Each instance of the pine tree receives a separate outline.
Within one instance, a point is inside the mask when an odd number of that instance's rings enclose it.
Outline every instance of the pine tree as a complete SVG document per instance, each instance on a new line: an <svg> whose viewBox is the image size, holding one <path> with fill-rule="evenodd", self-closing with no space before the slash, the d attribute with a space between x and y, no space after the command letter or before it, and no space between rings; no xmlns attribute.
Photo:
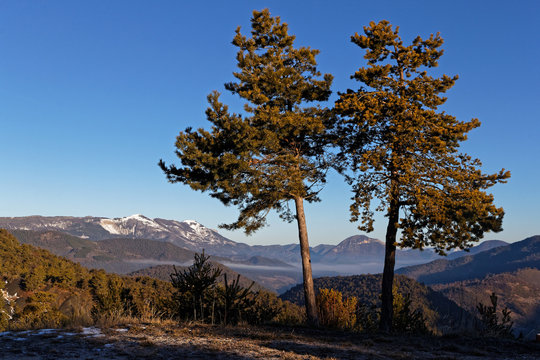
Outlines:
<svg viewBox="0 0 540 360"><path fill-rule="evenodd" d="M391 331L392 321L392 288L394 273L396 245L420 249L431 245L440 255L453 248L467 248L480 239L485 231L500 231L504 212L493 205L493 196L484 190L511 176L504 169L495 174L485 174L480 171L481 162L459 151L459 143L467 139L466 133L480 125L479 120L459 121L453 116L436 110L447 100L442 95L453 86L458 77L443 76L437 79L427 74L427 69L437 66L443 52L440 48L444 41L439 34L432 35L427 39L415 38L410 46L404 45L397 28L393 28L386 20L364 27L364 35L355 34L350 40L366 51L367 67L361 68L351 77L364 84L357 90L341 94L335 106L340 118L339 130L341 151L346 163L342 168L353 191L351 210L352 221L361 221L360 230L373 231L373 211L384 211L387 218L386 247L382 286L382 309L380 330ZM370 205L375 198L379 202L375 209ZM402 238L397 242L398 229Z"/></svg>
<svg viewBox="0 0 540 360"><path fill-rule="evenodd" d="M210 290L213 290L217 284L217 279L222 275L222 270L214 266L208 261L210 256L205 255L204 250L201 254L195 253L194 257L194 261L192 265L186 269L179 272L173 264L174 273L170 274L171 285L176 289L178 297L177 301L183 304L176 304L180 307L188 305L193 311L193 320L199 320L203 321L205 316L204 311L205 306L204 301ZM190 298L187 302L185 296ZM186 303L191 302L191 307Z"/></svg>
<svg viewBox="0 0 540 360"><path fill-rule="evenodd" d="M238 27L232 43L239 48L236 59L239 70L233 74L238 81L225 84L227 90L245 100L243 115L229 112L228 107L219 101L219 93L213 92L208 96L209 106L205 114L212 125L210 130L188 128L177 137L176 147L181 166L167 165L161 160L160 165L171 183L181 182L195 190L206 191L226 205L236 205L240 211L238 219L234 223L221 226L227 229L243 229L249 234L265 225L266 217L270 210L276 210L285 221L297 221L300 241L307 314L309 321L316 323L317 319L306 223L303 204L319 200L318 194L325 181L326 172L330 165L326 155L326 133L330 117L329 110L319 105L307 106L314 102L326 101L329 97L332 76L327 74L322 77L316 66L315 57L320 51L304 47L296 49L293 45L296 36L288 35L288 26L277 17L271 17L269 10L253 11L251 38L244 36ZM289 201L294 201L295 213L289 207Z"/></svg>

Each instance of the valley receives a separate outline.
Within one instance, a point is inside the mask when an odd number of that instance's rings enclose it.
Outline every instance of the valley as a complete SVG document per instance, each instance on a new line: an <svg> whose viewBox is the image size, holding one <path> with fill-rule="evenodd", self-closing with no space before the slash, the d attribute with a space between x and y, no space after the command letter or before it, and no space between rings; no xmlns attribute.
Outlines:
<svg viewBox="0 0 540 360"><path fill-rule="evenodd" d="M135 277L147 276L168 282L174 266L180 271L192 263L195 252L204 251L211 256L210 260L232 279L240 274L241 283L245 288L254 282L254 290L267 289L282 294L282 298L299 304L303 304L299 258L299 246L295 244L286 245L252 246L230 240L192 220L182 222L160 219L148 219L140 214L124 218L110 219L101 218L47 217L0 218L0 227L8 228L20 242L42 248L92 269L100 269L119 274L128 274ZM493 291L500 297L499 305L512 311L516 331L530 337L540 325L538 321L540 308L540 237L536 236L510 244L496 240L483 242L467 251L453 251L446 257L437 256L431 249L398 251L396 274L404 275L410 279L398 280L412 296L414 308L422 309L436 323L435 314L451 322L438 324L439 328L451 327L451 323L470 322L479 302L487 303ZM318 245L311 248L316 288L333 288L342 292L344 296L354 296L364 303L376 304L380 280L376 275L356 275L381 273L384 245L381 241L362 235L354 235L335 245ZM410 284L411 279L419 281Z"/></svg>
<svg viewBox="0 0 540 360"><path fill-rule="evenodd" d="M80 263L84 266L124 274L159 265L190 265L194 252L206 252L216 261L239 273L251 278L271 290L280 293L301 282L300 249L298 244L280 245L250 245L233 241L224 237L214 230L207 228L193 220L180 221L161 219L152 219L139 214L126 217L110 219L99 217L44 217L40 216L0 218L0 227L13 231L22 242L37 246ZM378 273L382 271L384 248L383 242L363 235L355 235L345 239L336 245L322 244L310 248L314 277ZM426 263L441 258L430 249L420 250L408 250L397 251L397 267ZM486 250L506 243L499 241L486 241L479 245L478 249ZM450 254L453 258L476 252L478 247L473 247L469 252L456 252Z"/></svg>

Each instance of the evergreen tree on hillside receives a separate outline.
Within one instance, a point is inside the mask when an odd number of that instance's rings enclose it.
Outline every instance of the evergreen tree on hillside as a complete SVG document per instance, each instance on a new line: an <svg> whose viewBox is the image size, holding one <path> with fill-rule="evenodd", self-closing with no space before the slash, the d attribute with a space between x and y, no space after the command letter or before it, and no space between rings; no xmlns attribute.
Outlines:
<svg viewBox="0 0 540 360"><path fill-rule="evenodd" d="M481 162L459 151L460 142L467 139L466 133L480 125L479 120L459 121L453 116L436 110L447 100L443 95L458 78L444 75L438 79L428 75L427 70L436 66L443 52L440 48L444 41L438 34L427 39L415 38L411 45L405 45L395 29L386 20L364 27L364 35L354 34L351 41L366 50L367 67L361 68L351 77L364 84L357 91L349 90L341 95L334 108L341 117L339 129L341 150L348 168L347 179L353 190L352 220L361 220L360 230L373 230L373 198L379 201L376 211L384 211L387 218L386 249L382 285L382 310L380 330L391 331L392 317L392 291L396 246L418 248L432 246L440 255L453 248L467 248L482 237L485 231L502 231L503 208L494 207L492 195L484 190L510 177L504 169L495 174L485 174L480 171ZM397 239L399 229L402 238Z"/></svg>
<svg viewBox="0 0 540 360"><path fill-rule="evenodd" d="M170 274L170 278L172 285L177 290L177 302L183 302L178 306L187 306L191 308L193 312L193 320L204 320L204 300L210 291L216 287L218 279L222 273L222 270L214 266L208 261L210 257L205 255L204 251L200 254L196 253L194 256L194 261L193 265L181 271L177 270L176 266L173 265L174 273ZM187 303L191 302L191 306Z"/></svg>
<svg viewBox="0 0 540 360"><path fill-rule="evenodd" d="M169 181L187 184L194 190L207 191L226 205L235 205L241 210L236 222L222 226L227 229L244 229L249 234L265 225L266 215L274 209L287 221L297 220L303 268L307 316L312 323L317 321L307 230L304 211L304 201L310 202L317 201L329 164L325 155L325 141L330 112L326 108L309 104L328 100L332 76L328 74L321 76L314 58L320 51L304 47L294 48L295 37L288 34L288 26L277 17L271 17L267 9L253 12L251 37L246 37L237 29L232 44L239 48L237 55L238 72L233 73L238 81L225 84L225 88L245 101L244 115L229 112L228 107L219 101L219 94L214 92L208 96L209 106L205 114L212 125L210 130L199 129L194 132L190 127L178 135L176 145L181 166L159 164ZM294 211L288 207L291 200L295 205Z"/></svg>

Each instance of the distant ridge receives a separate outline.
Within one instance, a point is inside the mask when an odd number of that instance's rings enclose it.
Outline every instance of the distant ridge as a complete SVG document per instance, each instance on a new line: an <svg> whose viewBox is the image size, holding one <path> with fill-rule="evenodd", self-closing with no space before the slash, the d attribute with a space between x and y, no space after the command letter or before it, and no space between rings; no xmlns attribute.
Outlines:
<svg viewBox="0 0 540 360"><path fill-rule="evenodd" d="M525 268L533 268L540 269L540 234L505 246L498 247L472 255L463 256L453 260L440 259L426 264L410 266L396 270L396 273L410 277L427 284L446 283L483 278L489 274L495 274L514 271Z"/></svg>
<svg viewBox="0 0 540 360"><path fill-rule="evenodd" d="M194 256L194 252L171 244L153 240L140 239L117 238L94 241L83 239L57 231L44 230L40 231L24 230L11 230L12 234L22 243L32 245L50 251L56 255L63 256L73 261L78 262L88 268L101 268L109 272L126 273L158 263L181 264L192 263Z"/></svg>
<svg viewBox="0 0 540 360"><path fill-rule="evenodd" d="M193 220L179 221L156 218L151 219L139 214L137 214L121 218L87 217L76 217L62 216L46 217L40 216L0 218L0 228L5 228L9 230L31 230L35 231L46 230L58 231L85 239L96 241L118 237L129 238L140 238L168 242L186 249L199 252L205 249L207 253L225 256L236 255L244 248L249 248L247 244L238 243L224 237L215 231L207 228Z"/></svg>
<svg viewBox="0 0 540 360"><path fill-rule="evenodd" d="M472 313L476 313L476 307L479 303L490 304L490 296L493 292L497 295L499 310L507 306L511 312L511 316L516 334L522 333L528 339L533 338L540 326L540 273L540 269L534 268L524 268L514 271L488 275L481 279L468 280L442 284L434 284L430 286Z"/></svg>
<svg viewBox="0 0 540 360"><path fill-rule="evenodd" d="M140 214L135 214L130 216L117 218L54 216L4 217L0 218L0 227L15 231L19 230L36 231L54 231L63 233L77 238L71 238L70 243L79 243L76 254L61 253L63 255L85 259L89 253L104 261L102 266L109 271L125 272L134 271L133 264L118 264L111 268L110 254L96 254L92 252L97 242L114 239L143 239L165 243L193 252L205 252L216 257L227 258L237 264L277 267L283 268L290 265L300 268L300 252L298 244L278 245L251 245L233 241L193 220L176 221L158 218L152 219ZM311 247L311 258L318 275L376 273L382 271L384 252L384 242L364 235L355 235L347 238L336 245L323 244ZM430 249L420 250L397 250L396 261L397 267L424 263L441 258ZM472 248L470 253L458 252L450 253L448 258L454 258L505 244L498 241L489 241ZM119 253L121 246L134 246L137 241L129 242L116 240ZM282 285L296 277L292 268ZM55 253L59 251L69 251L70 247L65 244L63 250L56 248ZM158 249L159 244L154 244L155 251L164 251ZM145 258L140 253L139 259ZM83 240L90 241L83 244ZM174 253L179 251L170 250Z"/></svg>
<svg viewBox="0 0 540 360"><path fill-rule="evenodd" d="M449 253L445 258L449 260L455 259L463 256L472 255L485 251L490 250L497 247L510 245L509 243L504 241L498 240L488 240L483 242L478 245L471 248L467 251L463 250Z"/></svg>

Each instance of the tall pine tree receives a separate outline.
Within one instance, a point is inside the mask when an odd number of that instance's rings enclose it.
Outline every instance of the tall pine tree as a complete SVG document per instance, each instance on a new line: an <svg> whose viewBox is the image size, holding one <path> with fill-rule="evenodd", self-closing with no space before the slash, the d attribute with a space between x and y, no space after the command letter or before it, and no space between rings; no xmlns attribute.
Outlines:
<svg viewBox="0 0 540 360"><path fill-rule="evenodd" d="M237 221L231 224L221 226L227 229L243 229L249 234L265 225L266 217L270 210L276 210L284 220L297 221L299 234L307 315L310 322L317 323L317 317L307 230L303 202L319 201L318 193L325 181L326 172L330 165L326 155L326 134L330 117L329 110L313 103L325 101L329 98L332 75L326 74L322 77L316 66L315 56L320 52L310 48L293 46L295 37L288 34L288 26L265 10L253 12L251 37L243 36L238 27L232 43L239 48L236 59L239 71L233 73L237 81L225 84L227 90L245 100L244 114L232 113L219 101L219 93L214 92L208 96L209 106L205 114L212 125L210 130L199 129L195 131L189 128L179 134L176 144L180 166L167 165L161 160L159 165L172 183L181 182L196 190L206 191L226 205L236 205L240 211ZM295 212L289 208L289 201L295 202Z"/></svg>
<svg viewBox="0 0 540 360"><path fill-rule="evenodd" d="M373 210L384 211L388 220L386 234L386 247L382 286L382 309L380 327L381 331L390 331L393 317L392 298L396 246L418 248L432 246L440 255L453 248L467 248L482 237L485 231L501 231L503 209L493 206L493 196L484 190L511 176L504 169L495 174L485 174L480 171L481 162L459 151L459 143L467 139L466 133L480 125L479 120L459 121L453 116L437 110L446 100L443 94L454 85L458 76L434 78L428 75L427 70L436 66L444 51L439 48L444 43L438 33L425 40L418 36L409 46L405 46L398 33L386 20L364 27L364 35L352 35L352 42L364 49L367 66L359 70L351 77L364 84L358 90L342 93L334 108L341 117L339 128L341 153L346 160L347 179L353 190L352 221L360 220L360 230L373 231ZM372 204L373 198L378 202L374 210Z"/></svg>

